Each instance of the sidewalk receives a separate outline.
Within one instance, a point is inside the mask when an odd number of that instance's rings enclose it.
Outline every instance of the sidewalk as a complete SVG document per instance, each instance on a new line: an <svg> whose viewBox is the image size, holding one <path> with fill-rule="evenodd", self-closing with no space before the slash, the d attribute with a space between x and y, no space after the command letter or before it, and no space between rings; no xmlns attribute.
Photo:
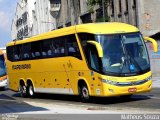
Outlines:
<svg viewBox="0 0 160 120"><path fill-rule="evenodd" d="M153 83L153 88L160 88L160 77L153 77L155 76L152 77Z"/></svg>

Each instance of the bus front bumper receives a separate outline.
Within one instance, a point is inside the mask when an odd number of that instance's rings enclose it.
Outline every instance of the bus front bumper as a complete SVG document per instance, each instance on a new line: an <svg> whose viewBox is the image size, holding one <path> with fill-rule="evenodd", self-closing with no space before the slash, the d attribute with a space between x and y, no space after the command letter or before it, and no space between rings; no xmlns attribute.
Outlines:
<svg viewBox="0 0 160 120"><path fill-rule="evenodd" d="M103 92L104 94L104 96L116 96L127 95L139 93L148 92L151 90L152 86L152 82L150 79L149 81L143 84L140 85L126 86L121 87L123 86L117 86L103 83L103 87L105 88Z"/></svg>

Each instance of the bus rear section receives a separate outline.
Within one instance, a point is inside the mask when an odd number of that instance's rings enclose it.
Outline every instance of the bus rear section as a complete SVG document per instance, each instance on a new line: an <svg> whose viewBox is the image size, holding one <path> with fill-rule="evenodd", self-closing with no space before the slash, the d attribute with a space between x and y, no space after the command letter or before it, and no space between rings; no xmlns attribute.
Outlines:
<svg viewBox="0 0 160 120"><path fill-rule="evenodd" d="M1 49L0 52L0 87L1 89L5 89L6 86L7 88L7 82L8 82L7 78L6 69L5 59L5 55Z"/></svg>

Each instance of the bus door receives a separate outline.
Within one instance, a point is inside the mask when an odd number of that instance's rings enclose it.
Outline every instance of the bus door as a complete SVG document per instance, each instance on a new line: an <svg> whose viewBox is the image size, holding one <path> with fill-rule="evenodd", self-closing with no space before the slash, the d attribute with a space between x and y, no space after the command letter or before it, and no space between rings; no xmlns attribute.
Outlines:
<svg viewBox="0 0 160 120"><path fill-rule="evenodd" d="M90 67L91 84L94 97L95 96L99 96L104 93L101 92L103 91L102 88L102 84L100 78L100 74L99 74L101 71L101 61L98 55L98 54L97 50L95 46L91 44L87 44L87 48L85 52L88 65L89 69Z"/></svg>
<svg viewBox="0 0 160 120"><path fill-rule="evenodd" d="M80 77L83 77L85 72L84 71L86 68L86 63L84 66L85 61L82 61L82 59L78 45L77 41L75 37L75 35L70 35L67 40L66 44L68 60L67 59L66 69L68 77L68 82L73 90L74 93L77 93L78 89L77 83L77 79L78 81Z"/></svg>

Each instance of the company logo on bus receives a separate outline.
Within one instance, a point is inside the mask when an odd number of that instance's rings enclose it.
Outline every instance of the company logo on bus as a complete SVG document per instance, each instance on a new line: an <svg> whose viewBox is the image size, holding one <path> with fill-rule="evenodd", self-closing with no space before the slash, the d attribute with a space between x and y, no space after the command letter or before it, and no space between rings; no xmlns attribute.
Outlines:
<svg viewBox="0 0 160 120"><path fill-rule="evenodd" d="M21 65L12 65L12 70L16 70L27 69L31 69L31 64L23 64Z"/></svg>

